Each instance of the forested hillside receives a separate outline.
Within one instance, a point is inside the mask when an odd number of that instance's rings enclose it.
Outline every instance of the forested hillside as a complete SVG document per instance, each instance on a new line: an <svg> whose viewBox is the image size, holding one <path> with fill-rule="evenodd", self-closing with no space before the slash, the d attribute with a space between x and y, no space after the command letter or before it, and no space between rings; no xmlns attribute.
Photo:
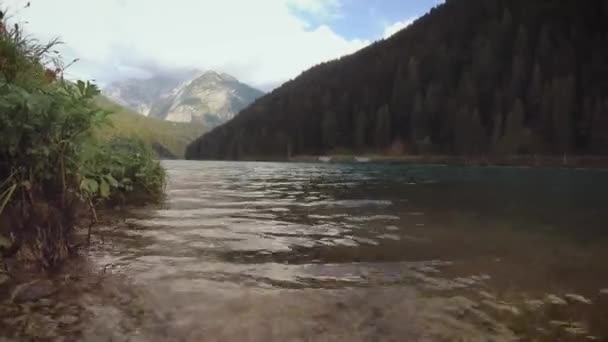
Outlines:
<svg viewBox="0 0 608 342"><path fill-rule="evenodd" d="M141 115L113 102L104 96L97 97L97 103L103 108L111 112L109 119L109 124L99 127L96 131L97 136L107 141L119 137L137 138L153 149L160 158L173 159L183 158L187 146L206 130L205 126L199 123L180 123L165 121L161 119Z"/></svg>
<svg viewBox="0 0 608 342"><path fill-rule="evenodd" d="M387 152L410 154L426 153L480 155L523 154L608 154L608 0L449 0L391 38L377 42L353 55L316 66L257 101L228 123L215 129L189 146L187 158L234 159L326 153L337 150Z"/></svg>

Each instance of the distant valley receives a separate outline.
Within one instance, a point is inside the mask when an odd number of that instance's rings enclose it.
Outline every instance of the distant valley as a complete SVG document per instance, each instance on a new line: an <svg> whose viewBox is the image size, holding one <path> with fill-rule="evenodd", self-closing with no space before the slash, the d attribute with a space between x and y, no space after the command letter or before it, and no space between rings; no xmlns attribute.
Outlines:
<svg viewBox="0 0 608 342"><path fill-rule="evenodd" d="M180 159L184 157L186 146L206 131L205 125L198 123L188 123L170 122L156 118L143 116L123 106L116 103L104 96L100 96L97 100L98 105L105 110L111 112L109 124L99 127L95 133L97 137L103 140L109 141L114 138L123 137L128 137L135 138L142 141L154 150L159 158L166 159Z"/></svg>
<svg viewBox="0 0 608 342"><path fill-rule="evenodd" d="M201 124L208 128L212 128L227 122L239 112L265 93L241 82L228 74L212 71L189 70L166 74L161 74L145 79L137 79L133 78L115 82L104 89L104 95L116 102L142 115L158 119L175 122Z"/></svg>

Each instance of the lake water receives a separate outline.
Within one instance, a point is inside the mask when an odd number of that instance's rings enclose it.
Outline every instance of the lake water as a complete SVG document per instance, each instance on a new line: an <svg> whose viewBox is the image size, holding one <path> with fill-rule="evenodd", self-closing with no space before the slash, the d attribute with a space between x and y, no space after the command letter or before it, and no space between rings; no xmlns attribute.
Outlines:
<svg viewBox="0 0 608 342"><path fill-rule="evenodd" d="M62 337L95 341L455 341L522 340L571 341L608 339L608 173L603 171L508 168L476 168L390 164L310 164L164 161L169 177L166 202L162 206L129 210L120 223L99 229L88 259L96 279L76 279L87 286L64 285L57 296L79 321L59 323L58 330ZM51 317L59 317L62 309L54 306L46 309Z"/></svg>

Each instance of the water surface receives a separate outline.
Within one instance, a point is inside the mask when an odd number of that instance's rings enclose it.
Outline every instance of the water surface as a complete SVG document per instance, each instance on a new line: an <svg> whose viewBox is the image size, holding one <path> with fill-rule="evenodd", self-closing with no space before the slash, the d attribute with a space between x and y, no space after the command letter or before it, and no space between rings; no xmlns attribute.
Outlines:
<svg viewBox="0 0 608 342"><path fill-rule="evenodd" d="M389 164L308 164L165 161L169 176L166 202L161 206L129 210L121 223L102 228L89 255L95 269L103 274L99 284L70 291L84 309L79 316L83 322L75 335L89 340L228 341L304 341L511 340L587 340L608 338L608 240L606 198L608 191L608 173L600 171L509 168L475 168Z"/></svg>

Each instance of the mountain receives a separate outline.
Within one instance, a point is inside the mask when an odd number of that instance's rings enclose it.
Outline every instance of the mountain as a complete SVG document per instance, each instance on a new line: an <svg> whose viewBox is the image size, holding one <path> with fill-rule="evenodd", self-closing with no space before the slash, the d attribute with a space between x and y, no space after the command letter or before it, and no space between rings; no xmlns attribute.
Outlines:
<svg viewBox="0 0 608 342"><path fill-rule="evenodd" d="M121 81L117 81L112 83L103 90L104 95L117 103L143 115L148 116L154 103L160 99L171 95L173 91L194 79L203 73L198 70L181 70L179 71L161 73L152 77L143 79L137 78L132 78Z"/></svg>
<svg viewBox="0 0 608 342"><path fill-rule="evenodd" d="M134 137L140 139L154 149L161 158L166 158L170 159L179 158L183 158L187 145L205 132L205 128L202 124L192 123L180 123L170 122L150 117L143 116L112 101L106 97L102 96L98 98L98 103L102 108L112 112L110 119L111 125L102 127L95 133L102 139L109 139L113 137Z"/></svg>
<svg viewBox="0 0 608 342"><path fill-rule="evenodd" d="M152 116L175 122L201 122L210 127L215 127L230 120L240 111L250 104L256 99L262 96L262 92L238 81L237 79L227 74L213 71L208 71L180 88L174 93L155 103L151 110Z"/></svg>
<svg viewBox="0 0 608 342"><path fill-rule="evenodd" d="M103 93L115 101L144 115L174 122L194 122L203 124L207 127L214 127L226 122L234 117L237 113L263 94L262 92L238 81L238 80L228 74L211 71L202 72L195 70L176 74L157 76L147 79L131 79L121 82L112 83Z"/></svg>
<svg viewBox="0 0 608 342"><path fill-rule="evenodd" d="M321 154L336 151L419 154L500 155L525 154L608 154L608 1L604 0L447 0L408 27L389 38L375 43L354 54L314 67L257 101L228 123L209 132L188 147L187 159L237 159Z"/></svg>

